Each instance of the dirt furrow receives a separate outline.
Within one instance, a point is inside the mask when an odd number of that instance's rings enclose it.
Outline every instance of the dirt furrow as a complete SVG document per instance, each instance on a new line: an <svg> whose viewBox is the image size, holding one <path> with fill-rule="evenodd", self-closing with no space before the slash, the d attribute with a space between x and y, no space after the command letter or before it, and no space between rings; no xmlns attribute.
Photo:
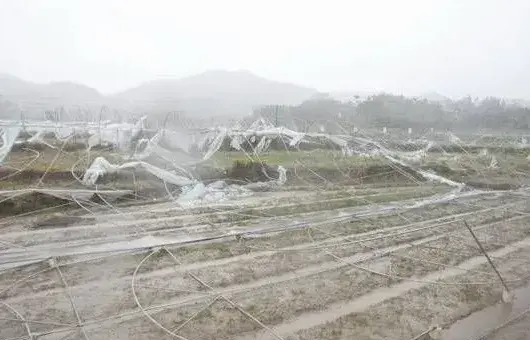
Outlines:
<svg viewBox="0 0 530 340"><path fill-rule="evenodd" d="M240 286L232 286L220 290L216 290L216 294L225 294L233 296L238 300L242 300L240 296L238 299L239 293L252 291L255 298L256 289L260 288L261 289L266 285L272 288L277 286L279 284L284 284L293 280L299 281L301 283L294 285L291 281L290 285L293 290L295 286L306 287L308 282L319 282L323 280L328 280L336 274L324 273L329 271L347 265L344 263L331 262L326 265L328 267L323 267L305 268L304 271L293 273L289 273L283 276L270 278L263 280L260 282L252 282L248 284ZM127 310L134 310L134 304L131 304L132 299L129 293L125 294L120 298L116 293L118 291L122 291L127 289L127 280L123 281L123 286L118 286L114 287L110 286L102 287L104 290L99 291L97 286L92 289L87 289L87 287L75 287L73 293L77 301L82 304L81 314L86 316L90 319L98 317L89 311L93 310L93 308L89 302L91 294L96 294L99 296L104 296L106 291L111 294L109 298L113 297L109 302L109 306L117 304L122 304L124 309L119 310L117 314L127 312ZM186 309L192 308L193 302L203 298L203 295L199 296L191 294L191 295L173 301L169 304L165 304L164 306L150 307L149 310L154 313L158 310L165 310L169 308L178 306L183 309L184 305L190 305ZM366 276L363 280L359 278L358 273L353 273L354 276L350 278L354 282L363 282L364 290L368 289L366 292L377 286L385 285L385 282L390 283L392 281L384 280L382 281L370 275ZM350 259L344 259L350 263L358 262L365 262L376 257L386 255L380 251L379 252L366 254L359 254ZM166 295L157 290L156 299L150 298L150 304L154 303L157 301L167 301L171 296L175 296L176 294L172 294ZM403 245L399 248L387 249L389 251L402 249L413 246L418 243L408 245ZM111 312L99 303L100 313ZM178 287L178 280L174 280L172 287ZM40 301L35 296L31 296L32 301ZM270 292L262 296L276 296ZM48 290L44 296L49 297L51 292ZM339 276L337 278L341 283L344 279ZM169 313L173 316L173 320L178 320L173 313ZM245 308L249 308L248 303L244 303ZM90 292L90 295L87 295L83 292ZM310 281L305 278L313 277ZM323 294L326 296L333 296L330 294ZM124 322L124 317L119 319ZM423 242L427 242L431 240L423 240ZM56 294L60 294L60 290L58 290ZM316 307L316 306L309 308L309 310ZM272 313L266 316L271 317ZM11 298L9 302L14 302ZM272 318L269 322L274 322ZM283 291L282 287L279 291ZM358 293L362 293L361 289ZM146 299L146 296L141 297ZM125 300L127 302L124 306ZM344 276L339 272L337 273ZM155 286L159 287L156 283ZM45 299L41 302L44 303ZM119 303L116 301L122 301ZM279 321L282 321L280 317Z"/></svg>
<svg viewBox="0 0 530 340"><path fill-rule="evenodd" d="M377 289L356 299L346 302L339 303L329 306L326 310L303 314L298 317L274 327L275 331L284 337L308 329L332 322L346 315L363 311L370 307L386 300L401 296L411 290L418 289L436 281L444 280L457 275L462 274L461 270L454 268L449 268L442 271L431 273L424 276L413 281L406 281L390 287ZM492 256L501 257L530 246L530 238L526 238L520 241L502 248L491 253ZM474 269L488 262L484 256L476 256L461 263L459 267L468 270ZM264 334L254 334L252 338L269 339L275 339L267 332L261 332ZM245 336L238 339L251 339L249 336Z"/></svg>

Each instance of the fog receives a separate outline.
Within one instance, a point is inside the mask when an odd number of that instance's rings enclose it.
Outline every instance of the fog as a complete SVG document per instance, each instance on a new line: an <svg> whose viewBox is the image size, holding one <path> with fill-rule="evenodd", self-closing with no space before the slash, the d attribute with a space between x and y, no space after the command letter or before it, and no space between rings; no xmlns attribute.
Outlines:
<svg viewBox="0 0 530 340"><path fill-rule="evenodd" d="M530 11L530 1L467 0L433 1L429 0L321 1L254 1L224 0L171 1L95 0L85 2L66 0L2 1L0 8L0 73L7 73L35 82L67 80L83 83L106 93L113 93L149 80L167 77L181 77L212 69L246 69L267 78L310 86L323 91L385 91L410 95L433 91L452 97L492 95L515 98L530 98L530 27L527 16Z"/></svg>

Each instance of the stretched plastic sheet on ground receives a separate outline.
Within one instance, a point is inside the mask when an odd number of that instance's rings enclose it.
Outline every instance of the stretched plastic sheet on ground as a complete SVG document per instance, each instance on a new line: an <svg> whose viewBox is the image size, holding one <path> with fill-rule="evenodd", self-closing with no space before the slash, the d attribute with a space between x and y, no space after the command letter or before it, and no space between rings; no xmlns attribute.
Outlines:
<svg viewBox="0 0 530 340"><path fill-rule="evenodd" d="M94 185L100 177L106 174L118 171L119 170L135 168L142 168L156 177L168 183L175 184L175 185L184 186L196 183L194 180L181 176L175 174L169 171L157 167L142 161L130 162L120 165L112 164L102 157L97 157L86 171L83 177L83 184L88 185Z"/></svg>
<svg viewBox="0 0 530 340"><path fill-rule="evenodd" d="M191 206L203 203L221 202L230 199L236 199L252 195L252 191L258 188L262 189L267 188L271 188L277 186L281 186L285 184L287 179L286 170L283 166L279 166L278 171L279 175L278 179L273 180L266 182L251 183L247 185L229 185L223 181L217 181L208 185L201 182L183 187L182 192L176 201L180 206Z"/></svg>
<svg viewBox="0 0 530 340"><path fill-rule="evenodd" d="M228 185L223 181L217 181L206 186L205 184L201 182L194 185L190 185L182 188L183 191L175 202L184 207L194 206L198 204L220 202L230 199L237 199L243 197L252 195L252 192L243 186L237 185Z"/></svg>

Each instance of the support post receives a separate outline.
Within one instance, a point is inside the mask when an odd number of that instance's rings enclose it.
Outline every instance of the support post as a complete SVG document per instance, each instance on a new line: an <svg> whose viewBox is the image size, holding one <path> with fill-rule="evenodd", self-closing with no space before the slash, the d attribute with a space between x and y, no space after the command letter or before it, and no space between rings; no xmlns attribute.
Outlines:
<svg viewBox="0 0 530 340"><path fill-rule="evenodd" d="M480 242L475 234L471 228L468 224L467 221L463 220L464 224L474 239L482 253L486 258L489 263L497 275L507 293L509 293L509 289L506 283L502 277L500 273L487 253L481 242Z"/></svg>

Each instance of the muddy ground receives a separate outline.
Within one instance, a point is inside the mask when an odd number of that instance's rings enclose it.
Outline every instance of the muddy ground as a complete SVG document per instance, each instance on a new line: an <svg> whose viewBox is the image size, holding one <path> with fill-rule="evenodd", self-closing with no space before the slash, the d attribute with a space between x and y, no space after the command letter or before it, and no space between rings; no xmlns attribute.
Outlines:
<svg viewBox="0 0 530 340"><path fill-rule="evenodd" d="M462 223L464 219L472 226L511 287L523 286L529 277L530 231L528 224L529 205L523 192L487 192L469 191L447 196L453 188L424 183L394 187L347 186L340 189L263 192L232 202L183 209L167 202L131 207L100 208L63 223L43 222L40 216L26 216L0 223L0 325L2 340L32 336L41 339L311 339L411 339L435 324L445 328L473 312L499 301L502 287Z"/></svg>
<svg viewBox="0 0 530 340"><path fill-rule="evenodd" d="M526 340L530 339L530 315L527 314L519 319L509 324L485 338L484 340Z"/></svg>
<svg viewBox="0 0 530 340"><path fill-rule="evenodd" d="M0 201L0 322L0 339L121 339L125 340L174 339L204 340L233 339L335 340L344 339L413 339L438 325L437 336L449 340L453 325L476 312L500 302L503 286L463 223L468 222L512 291L530 284L530 237L528 191L518 186L491 187L480 183L513 183L508 171L522 171L522 160L500 159L514 166L495 169L461 158L420 165L455 180L465 178L478 184L462 188L431 182L408 167L401 167L375 160L361 163L288 167L288 183L217 202L182 206L159 195L180 189L157 186L144 174L121 173L102 179L100 188L126 188L134 192L124 199L107 200L91 196L81 205L62 199L34 193ZM277 166L237 162L224 169L206 167L196 170L206 182L221 179L234 183L264 182L278 177ZM15 167L16 154L2 176L10 176L3 189L28 186L47 172L46 160L38 168ZM61 185L74 179L77 173L58 168L48 174L46 185ZM503 334L523 334L524 318L487 339L508 339ZM480 329L469 340L480 339Z"/></svg>

